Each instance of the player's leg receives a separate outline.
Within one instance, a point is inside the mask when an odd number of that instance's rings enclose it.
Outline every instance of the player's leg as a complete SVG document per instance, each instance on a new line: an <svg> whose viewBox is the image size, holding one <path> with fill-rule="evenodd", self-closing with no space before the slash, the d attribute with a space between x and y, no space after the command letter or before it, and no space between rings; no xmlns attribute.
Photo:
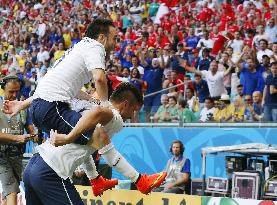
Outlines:
<svg viewBox="0 0 277 205"><path fill-rule="evenodd" d="M152 190L155 188L159 187L163 181L164 181L166 176L166 172L156 173L158 174L148 175L144 174L142 175L137 172L118 151L114 148L113 144L110 143L99 150L99 152L107 163L110 166L114 168L124 176L128 178L133 182L136 184L137 189L141 192L145 194L147 194Z"/></svg>
<svg viewBox="0 0 277 205"><path fill-rule="evenodd" d="M35 154L26 168L24 172L24 176L23 178L25 186L25 190L26 202L27 205L40 204L63 205L83 205L83 202L80 197L76 189L69 179L65 180L59 177L53 169L46 164L39 154Z"/></svg>

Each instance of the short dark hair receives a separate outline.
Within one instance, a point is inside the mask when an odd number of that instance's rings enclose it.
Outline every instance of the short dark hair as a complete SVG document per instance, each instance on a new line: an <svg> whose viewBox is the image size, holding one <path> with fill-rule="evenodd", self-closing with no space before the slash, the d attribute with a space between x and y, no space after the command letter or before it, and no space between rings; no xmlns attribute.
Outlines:
<svg viewBox="0 0 277 205"><path fill-rule="evenodd" d="M175 96L169 96L168 99L173 99L177 104L177 100Z"/></svg>
<svg viewBox="0 0 277 205"><path fill-rule="evenodd" d="M204 100L209 100L210 102L214 104L214 99L212 97L208 97Z"/></svg>
<svg viewBox="0 0 277 205"><path fill-rule="evenodd" d="M241 84L237 85L237 88L244 87L242 86L244 85Z"/></svg>
<svg viewBox="0 0 277 205"><path fill-rule="evenodd" d="M93 39L97 39L100 34L108 34L109 32L110 27L114 27L114 25L112 21L111 20L98 18L99 19L96 19L92 22L89 25L86 31L85 36L90 38Z"/></svg>
<svg viewBox="0 0 277 205"><path fill-rule="evenodd" d="M178 103L182 108L186 108L187 106L187 101L184 99L180 99L179 98Z"/></svg>
<svg viewBox="0 0 277 205"><path fill-rule="evenodd" d="M268 41L265 39L261 39L260 38L259 43L261 42L265 42L266 44L267 45L268 45Z"/></svg>
<svg viewBox="0 0 277 205"><path fill-rule="evenodd" d="M114 102L118 102L118 103L123 101L127 99L129 103L135 103L134 100L141 105L143 104L143 97L141 93L135 86L128 82L124 82L120 84L119 84L114 91L113 90L111 97L110 95L110 100Z"/></svg>

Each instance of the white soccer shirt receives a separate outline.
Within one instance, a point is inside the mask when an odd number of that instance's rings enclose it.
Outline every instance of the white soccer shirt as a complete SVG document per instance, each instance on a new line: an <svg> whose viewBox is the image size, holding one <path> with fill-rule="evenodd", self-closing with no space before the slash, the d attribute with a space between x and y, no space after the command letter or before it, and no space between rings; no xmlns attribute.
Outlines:
<svg viewBox="0 0 277 205"><path fill-rule="evenodd" d="M218 72L214 75L212 75L211 70L207 71L203 70L205 71L201 71L203 77L206 79L208 86L211 97L216 97L221 96L221 95L226 93L226 91L224 85L224 72L222 71L216 71Z"/></svg>
<svg viewBox="0 0 277 205"><path fill-rule="evenodd" d="M92 78L92 74L89 72L98 68L105 70L105 55L106 55L104 46L95 40L85 37L79 43L75 44L73 48L67 50L63 56L55 62L50 72L48 72L40 82L37 87L33 97L34 99L39 98L43 99L50 102L57 101L68 102L75 97L81 89L84 84L88 83Z"/></svg>
<svg viewBox="0 0 277 205"><path fill-rule="evenodd" d="M87 175L90 179L95 177L92 170L94 169L93 163L93 159L91 155L95 150L95 149L85 145L81 145L72 143L62 146L56 147L51 144L47 141L36 148L40 155L43 159L61 178L66 179L71 177L78 166L82 165ZM113 117L110 122L106 124L103 128L110 137L114 135L122 129L123 129L123 120L119 112L115 109L111 108L113 113ZM74 101L74 107L82 107L82 106L86 109L93 109L94 103L89 103L85 104L81 101Z"/></svg>

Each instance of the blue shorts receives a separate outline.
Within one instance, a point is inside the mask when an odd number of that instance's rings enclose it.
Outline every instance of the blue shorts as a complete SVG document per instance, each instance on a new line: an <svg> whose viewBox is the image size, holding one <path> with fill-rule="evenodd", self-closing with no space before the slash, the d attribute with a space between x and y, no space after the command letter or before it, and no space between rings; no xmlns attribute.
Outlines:
<svg viewBox="0 0 277 205"><path fill-rule="evenodd" d="M70 132L77 123L81 117L81 114L71 109L67 103L57 101L53 102L49 102L40 98L33 100L31 107L31 114L34 125L39 129L45 132L49 133L51 129L55 130L59 133L65 134L69 134ZM75 142L75 143L83 145L87 144L93 133L94 129L82 134Z"/></svg>
<svg viewBox="0 0 277 205"><path fill-rule="evenodd" d="M25 170L23 175L23 179L25 190L26 205L43 205L47 204L52 205L71 205L69 204L78 205L84 205L84 204L79 194L74 186L70 181L70 179L64 180L56 174L56 172L50 167L47 164L37 152L30 160Z"/></svg>
<svg viewBox="0 0 277 205"><path fill-rule="evenodd" d="M158 109L161 104L161 94L157 94L149 97L144 98L144 110L147 112L155 113Z"/></svg>

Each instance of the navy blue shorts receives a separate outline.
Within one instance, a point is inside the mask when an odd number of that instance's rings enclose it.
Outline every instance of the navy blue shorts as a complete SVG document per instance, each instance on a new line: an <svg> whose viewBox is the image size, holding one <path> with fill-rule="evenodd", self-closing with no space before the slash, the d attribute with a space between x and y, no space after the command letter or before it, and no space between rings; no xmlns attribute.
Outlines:
<svg viewBox="0 0 277 205"><path fill-rule="evenodd" d="M161 94L157 94L149 97L144 98L144 110L147 112L155 113L158 109L161 104Z"/></svg>
<svg viewBox="0 0 277 205"><path fill-rule="evenodd" d="M56 174L54 170L46 164L40 155L37 152L30 160L25 170L23 175L23 179L25 190L26 205L84 205L84 204L79 194L74 186L70 181L70 179L64 180Z"/></svg>
<svg viewBox="0 0 277 205"><path fill-rule="evenodd" d="M49 102L42 99L35 99L31 104L31 114L34 125L39 129L45 132L49 133L51 129L55 130L59 133L65 134L69 134L70 132L77 123L81 117L81 114L71 109L67 103L57 101L53 102ZM94 129L82 134L75 142L75 143L83 145L87 144L93 133Z"/></svg>

